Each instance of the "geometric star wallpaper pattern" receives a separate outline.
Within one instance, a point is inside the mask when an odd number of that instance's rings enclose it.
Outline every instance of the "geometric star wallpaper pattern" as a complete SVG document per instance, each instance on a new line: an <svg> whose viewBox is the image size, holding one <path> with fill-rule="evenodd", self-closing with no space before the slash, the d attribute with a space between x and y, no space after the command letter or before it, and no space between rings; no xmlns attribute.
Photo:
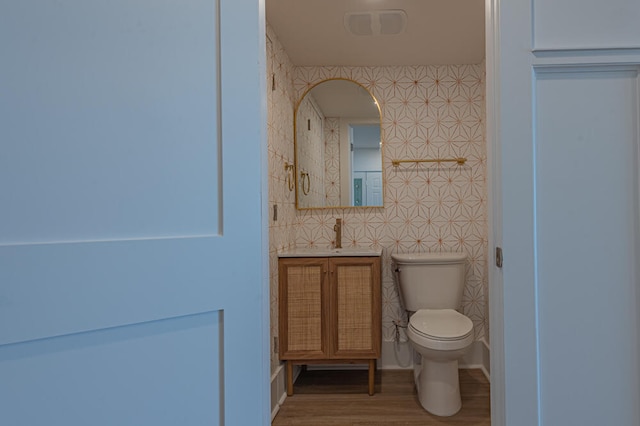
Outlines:
<svg viewBox="0 0 640 426"><path fill-rule="evenodd" d="M306 193L298 199L300 207L308 207L316 205L324 205L325 201L325 179L323 178L325 174L325 153L324 132L323 123L325 120L318 111L316 104L312 102L310 97L305 97L298 107L298 119L300 123L307 124L308 119L308 127L304 126L299 130L297 135L300 146L306 149L298 149L298 173L304 172L308 174L304 186Z"/></svg>
<svg viewBox="0 0 640 426"><path fill-rule="evenodd" d="M340 152L339 148L340 144L340 121L336 118L325 118L324 125L325 144L324 159L325 164L324 175L325 205L330 206L335 206L340 205L340 175L339 158Z"/></svg>
<svg viewBox="0 0 640 426"><path fill-rule="evenodd" d="M270 226L271 318L272 335L277 337L277 252L295 247L331 247L334 242L333 226L337 217L343 220L343 246L383 248L382 300L383 340L392 341L396 335L395 322L406 323L406 314L400 305L390 258L392 252L463 252L467 254L466 280L461 311L473 321L476 339L488 339L487 272L487 207L485 113L485 64L430 66L376 67L294 67L269 26L267 72L269 76L269 200L284 213ZM351 79L365 86L377 99L382 111L384 208L331 209L295 211L295 193L288 191L284 163L293 161L293 110L296 101L308 88L322 80L337 77ZM394 168L390 161L397 159L448 158L467 157L465 165L453 163L407 163ZM275 353L272 367L279 365ZM277 81L272 91L272 73Z"/></svg>

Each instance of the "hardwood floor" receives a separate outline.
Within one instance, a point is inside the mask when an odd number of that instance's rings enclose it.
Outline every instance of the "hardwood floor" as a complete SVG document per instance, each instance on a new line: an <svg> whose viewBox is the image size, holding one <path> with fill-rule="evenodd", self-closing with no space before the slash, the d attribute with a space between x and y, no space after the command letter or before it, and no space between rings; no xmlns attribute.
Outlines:
<svg viewBox="0 0 640 426"><path fill-rule="evenodd" d="M367 394L367 370L329 371L302 371L294 386L294 395L287 398L273 422L272 426L412 426L461 425L490 426L490 387L486 378L480 370L460 370L462 408L456 415L449 417L437 417L426 412L419 404L413 381L413 372L409 370L377 370L376 375L376 393L373 397Z"/></svg>

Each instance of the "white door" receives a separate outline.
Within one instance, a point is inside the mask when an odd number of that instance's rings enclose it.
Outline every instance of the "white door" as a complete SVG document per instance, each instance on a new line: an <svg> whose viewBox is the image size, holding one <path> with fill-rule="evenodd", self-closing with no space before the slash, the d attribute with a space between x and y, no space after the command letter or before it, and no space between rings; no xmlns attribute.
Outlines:
<svg viewBox="0 0 640 426"><path fill-rule="evenodd" d="M491 270L491 321L493 424L525 426L604 425L630 426L640 424L639 325L640 229L639 186L640 82L640 3L636 0L589 1L579 0L513 0L489 2L488 78L490 161L494 172L492 186L493 244L504 249L504 268Z"/></svg>
<svg viewBox="0 0 640 426"><path fill-rule="evenodd" d="M372 206L383 206L382 197L382 172L368 172L366 181L367 195L367 205Z"/></svg>
<svg viewBox="0 0 640 426"><path fill-rule="evenodd" d="M0 365L0 424L16 426L63 425L265 425L269 423L268 354L268 305L265 206L266 158L264 90L264 30L262 5L256 0L8 0L0 2Z"/></svg>

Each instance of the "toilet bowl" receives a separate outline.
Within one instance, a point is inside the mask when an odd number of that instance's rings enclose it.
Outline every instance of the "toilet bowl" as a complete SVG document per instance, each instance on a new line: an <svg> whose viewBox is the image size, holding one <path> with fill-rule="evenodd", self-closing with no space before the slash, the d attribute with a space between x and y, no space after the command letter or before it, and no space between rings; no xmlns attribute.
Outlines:
<svg viewBox="0 0 640 426"><path fill-rule="evenodd" d="M420 403L430 413L440 416L450 416L458 412L461 407L458 370L458 360L466 351L473 341L473 324L469 318L451 309L426 309L418 311L411 316L407 329L407 335L414 350L420 354L421 362L414 367L414 376Z"/></svg>
<svg viewBox="0 0 640 426"><path fill-rule="evenodd" d="M401 302L410 315L407 327L407 336L412 347L420 356L420 363L415 363L414 374L420 405L429 412L439 416L450 416L458 412L461 407L458 370L458 361L474 340L472 320L455 310L460 308L465 281L465 269L466 255L462 253L419 253L417 254L391 254L394 263Z"/></svg>

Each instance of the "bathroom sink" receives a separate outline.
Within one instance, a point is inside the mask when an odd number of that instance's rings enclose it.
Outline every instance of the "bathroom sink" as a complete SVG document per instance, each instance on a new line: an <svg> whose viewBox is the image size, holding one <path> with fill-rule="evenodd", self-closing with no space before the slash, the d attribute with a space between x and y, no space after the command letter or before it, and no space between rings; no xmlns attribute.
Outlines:
<svg viewBox="0 0 640 426"><path fill-rule="evenodd" d="M279 257L334 257L345 256L343 257L354 256L366 257L373 256L381 256L382 252L382 249L363 248L351 247L347 247L345 248L299 248L279 253Z"/></svg>

